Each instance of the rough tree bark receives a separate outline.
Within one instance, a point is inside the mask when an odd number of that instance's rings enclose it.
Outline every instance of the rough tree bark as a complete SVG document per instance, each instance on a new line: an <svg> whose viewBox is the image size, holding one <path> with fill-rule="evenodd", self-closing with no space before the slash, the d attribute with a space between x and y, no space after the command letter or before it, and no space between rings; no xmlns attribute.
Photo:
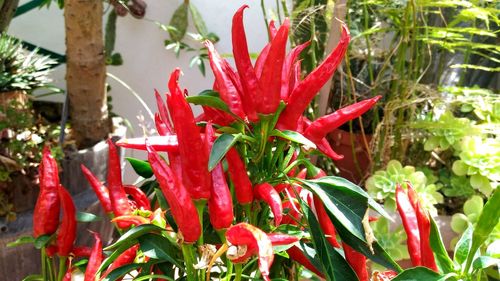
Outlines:
<svg viewBox="0 0 500 281"><path fill-rule="evenodd" d="M77 145L80 148L90 147L108 136L110 129L106 99L105 84L106 72L102 25L103 11L103 1L79 0L66 0L64 10L66 41L67 71L66 69L67 92L69 96L71 122Z"/></svg>
<svg viewBox="0 0 500 281"><path fill-rule="evenodd" d="M0 0L0 33L7 31L9 25L17 8L19 0Z"/></svg>

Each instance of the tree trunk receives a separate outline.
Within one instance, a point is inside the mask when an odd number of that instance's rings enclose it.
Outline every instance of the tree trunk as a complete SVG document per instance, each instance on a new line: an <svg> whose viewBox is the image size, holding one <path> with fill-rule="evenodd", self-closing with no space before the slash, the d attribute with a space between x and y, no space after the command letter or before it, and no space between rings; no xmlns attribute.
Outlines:
<svg viewBox="0 0 500 281"><path fill-rule="evenodd" d="M106 72L102 25L103 11L103 1L75 0L66 0L64 11L65 22L67 67L66 73L67 91L69 97L71 122L77 146L81 148L89 147L106 138L110 130L110 125L106 100L105 84Z"/></svg>
<svg viewBox="0 0 500 281"><path fill-rule="evenodd" d="M19 0L0 0L0 33L7 31L9 25L17 8Z"/></svg>

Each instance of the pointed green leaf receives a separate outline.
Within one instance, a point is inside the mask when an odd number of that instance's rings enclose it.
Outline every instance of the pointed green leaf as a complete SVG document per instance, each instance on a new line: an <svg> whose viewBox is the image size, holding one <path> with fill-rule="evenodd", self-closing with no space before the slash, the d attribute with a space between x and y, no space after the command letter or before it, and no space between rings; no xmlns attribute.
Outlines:
<svg viewBox="0 0 500 281"><path fill-rule="evenodd" d="M492 257L486 256L483 256L476 258L473 263L473 269L475 270L488 268L488 267L496 265L500 265L500 259Z"/></svg>
<svg viewBox="0 0 500 281"><path fill-rule="evenodd" d="M140 176L146 179L149 178L153 177L153 171L148 161L138 159L130 157L126 157L125 159L129 162L136 173Z"/></svg>
<svg viewBox="0 0 500 281"><path fill-rule="evenodd" d="M35 242L35 238L31 236L24 236L20 237L13 242L8 243L7 246L8 247L15 247L21 245L34 243Z"/></svg>
<svg viewBox="0 0 500 281"><path fill-rule="evenodd" d="M76 220L79 222L93 222L100 221L103 219L99 216L95 215L91 213L85 212L80 212L80 211L76 213Z"/></svg>
<svg viewBox="0 0 500 281"><path fill-rule="evenodd" d="M175 259L176 254L180 252L180 250L177 246L172 244L168 239L160 235L152 234L147 234L142 236L138 239L140 244L140 248L143 254L153 259L157 259L163 261L167 261L171 263L180 268L184 267Z"/></svg>
<svg viewBox="0 0 500 281"><path fill-rule="evenodd" d="M43 281L44 279L42 275L36 274L32 274L34 275L29 275L25 277L25 278L21 280L23 281Z"/></svg>
<svg viewBox="0 0 500 281"><path fill-rule="evenodd" d="M454 260L459 264L461 264L465 262L471 248L472 236L473 231L473 227L474 226L470 225L469 226L465 232L464 232L459 240L456 245L454 253Z"/></svg>
<svg viewBox="0 0 500 281"><path fill-rule="evenodd" d="M188 4L184 1L176 10L173 15L168 25L172 27L172 29L168 29L169 34L172 41L181 41L186 33L188 25Z"/></svg>
<svg viewBox="0 0 500 281"><path fill-rule="evenodd" d="M34 242L34 245L36 249L41 249L47 245L51 238L51 236L47 235L44 235L37 237Z"/></svg>
<svg viewBox="0 0 500 281"><path fill-rule="evenodd" d="M209 107L221 110L227 113L231 113L231 112L227 104L221 99L217 96L205 94L199 94L201 95L194 96L190 96L186 97L186 100L190 103L197 105L204 106L209 106Z"/></svg>
<svg viewBox="0 0 500 281"><path fill-rule="evenodd" d="M306 216L310 229L313 242L324 271L327 280L357 280L357 276L345 259L338 251L337 249L333 248L325 238L325 236L314 214L310 208L302 203L302 207Z"/></svg>
<svg viewBox="0 0 500 281"><path fill-rule="evenodd" d="M150 224L144 224L138 226L131 229L125 233L113 244L105 248L104 250L112 250L117 248L120 247L125 244L130 246L134 244L135 244L135 240L144 235L150 233L159 233L165 230L157 226Z"/></svg>
<svg viewBox="0 0 500 281"><path fill-rule="evenodd" d="M312 148L316 148L316 145L311 141L298 132L286 130L284 131L280 131L276 129L272 131L271 136L275 136L289 140L293 142L308 146Z"/></svg>
<svg viewBox="0 0 500 281"><path fill-rule="evenodd" d="M212 171L215 167L222 159L228 151L240 138L242 134L235 134L237 135L229 134L221 134L215 141L212 148L210 155L208 166L209 171Z"/></svg>
<svg viewBox="0 0 500 281"><path fill-rule="evenodd" d="M102 281L114 281L119 279L125 275L133 270L138 268L141 267L142 264L134 263L132 264L130 264L119 267L110 272Z"/></svg>
<svg viewBox="0 0 500 281"><path fill-rule="evenodd" d="M443 243L439 229L434 219L430 216L431 223L430 244L436 258L437 265L441 272L448 273L453 272L454 270L453 262L449 256Z"/></svg>
<svg viewBox="0 0 500 281"><path fill-rule="evenodd" d="M193 21L197 31L205 38L208 33L208 31L202 16L196 7L196 6L191 3L190 2L189 7Z"/></svg>
<svg viewBox="0 0 500 281"><path fill-rule="evenodd" d="M427 268L423 267L414 267L416 268L411 268L406 270L402 272L393 279L391 280L394 281L434 281L445 280L442 278L444 277L439 274Z"/></svg>

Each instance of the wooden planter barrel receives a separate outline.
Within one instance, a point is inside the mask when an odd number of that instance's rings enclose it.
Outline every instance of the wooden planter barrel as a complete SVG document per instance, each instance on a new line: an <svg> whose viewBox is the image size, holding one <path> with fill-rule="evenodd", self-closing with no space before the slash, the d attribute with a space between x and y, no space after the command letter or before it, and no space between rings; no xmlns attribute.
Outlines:
<svg viewBox="0 0 500 281"><path fill-rule="evenodd" d="M90 223L78 223L77 240L76 245L92 245L93 239L87 230L92 230L100 233L103 244L108 244L112 238L113 232L113 226L109 222L100 205L95 194L88 184L81 171L80 164L87 166L99 179L106 180L107 170L108 146L105 141L101 141L92 148L76 151L66 151L64 159L61 162L62 170L60 176L61 182L70 192L79 211L88 212L101 216L104 220ZM21 280L28 275L33 274L39 274L41 271L40 251L35 249L32 244L24 245L12 248L7 248L7 244L14 241L19 237L32 235L33 205L30 210L18 214L16 221L6 224L0 225L0 274L2 280ZM38 188L25 195L27 200L32 200L37 197ZM125 136L125 128L123 127L118 129L118 136L113 138L116 139ZM121 153L123 159L124 155Z"/></svg>

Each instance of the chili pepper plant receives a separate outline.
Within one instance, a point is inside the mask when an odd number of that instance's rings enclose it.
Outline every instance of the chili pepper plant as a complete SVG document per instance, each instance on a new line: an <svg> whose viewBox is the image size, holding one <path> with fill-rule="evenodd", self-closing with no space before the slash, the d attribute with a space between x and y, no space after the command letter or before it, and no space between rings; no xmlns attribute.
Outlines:
<svg viewBox="0 0 500 281"><path fill-rule="evenodd" d="M340 177L328 176L311 161L311 156L326 156L337 160L343 158L332 150L325 138L326 134L346 122L360 116L375 105L379 96L340 109L316 120L309 120L302 115L323 84L331 77L343 58L349 42L349 32L344 25L338 46L306 77L301 76L299 55L307 43L285 53L290 25L287 19L278 29L272 21L269 26L271 40L262 50L254 65L250 60L242 16L247 6L242 6L233 17L232 36L235 68L219 55L210 41L205 42L215 80L213 89L191 97L179 82L181 71L177 68L171 73L165 98L156 91L158 110L154 118L159 136L119 140L117 146L147 151L147 160L129 159L135 170L143 179L136 187L122 184L119 158L113 143L109 142L108 178L105 185L86 168L82 168L110 220L116 227L119 237L104 249L98 234L94 233L95 243L91 249L74 244L76 218L74 204L56 177L57 165L53 164L50 154L45 152L41 167L42 183L40 196L35 215L33 240L42 253L42 273L28 280L70 280L73 271L85 272L84 280L121 280L126 274L135 280L298 280L303 272L330 280L368 280L367 259L391 270L376 277L403 280L409 277L421 280L438 280L444 271L440 264L436 265L429 240L429 217L422 209L414 208L419 220L408 225L421 235L420 245L413 240L408 243L422 255L416 266L426 266L405 271L392 259L373 237L369 224L368 212L390 219L388 214L360 187ZM194 116L189 103L202 106L203 114ZM59 204L64 214L59 222ZM55 270L56 259L60 268Z"/></svg>

